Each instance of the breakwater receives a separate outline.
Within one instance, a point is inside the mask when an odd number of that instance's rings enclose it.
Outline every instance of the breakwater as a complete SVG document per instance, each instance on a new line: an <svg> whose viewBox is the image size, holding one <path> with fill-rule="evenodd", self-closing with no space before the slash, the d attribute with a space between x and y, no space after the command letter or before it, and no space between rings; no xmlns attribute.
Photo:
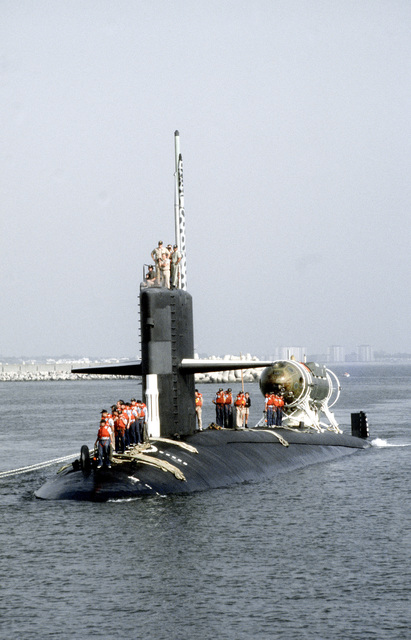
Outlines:
<svg viewBox="0 0 411 640"><path fill-rule="evenodd" d="M32 381L58 381L106 378L120 377L118 376L107 376L87 375L73 374L70 370L79 364L74 362L73 363L51 364L47 363L29 364L0 364L0 381L8 382L9 381L23 382ZM87 366L82 363L81 366Z"/></svg>
<svg viewBox="0 0 411 640"><path fill-rule="evenodd" d="M37 381L48 381L98 379L129 378L132 376L121 376L86 374L75 374L71 373L71 368L93 366L100 363L92 362L74 361L60 363L56 362L50 363L20 363L16 364L0 363L0 381L14 381L18 382ZM222 372L207 373L194 375L197 383L218 383L223 384L247 382L251 382L258 381L261 371L259 368L254 369L238 370L230 370L230 360L238 360L240 356L228 355L223 357L211 356L207 359L227 362L227 370ZM258 367L258 358L248 354L242 359L255 361ZM105 361L99 364L106 364Z"/></svg>
<svg viewBox="0 0 411 640"><path fill-rule="evenodd" d="M257 368L259 360L256 356L251 356L249 353L241 357L233 355L226 355L222 357L211 356L206 359L211 360L227 362L227 370L222 372L215 372L199 374L194 375L197 383L218 383L222 384L239 383L243 382L248 383L258 381L262 370L261 368L240 370L230 370L230 360L237 360L242 359L248 361L255 361Z"/></svg>

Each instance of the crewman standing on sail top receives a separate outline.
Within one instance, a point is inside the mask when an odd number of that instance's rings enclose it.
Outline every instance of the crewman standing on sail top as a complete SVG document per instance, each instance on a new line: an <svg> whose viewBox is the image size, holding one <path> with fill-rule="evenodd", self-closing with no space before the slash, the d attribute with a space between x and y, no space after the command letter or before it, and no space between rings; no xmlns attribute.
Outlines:
<svg viewBox="0 0 411 640"><path fill-rule="evenodd" d="M160 240L157 247L153 249L151 253L151 257L154 262L155 266L155 281L157 285L161 284L160 280L161 280L159 261L163 252L163 241Z"/></svg>
<svg viewBox="0 0 411 640"><path fill-rule="evenodd" d="M159 261L160 272L161 274L160 281L160 285L168 289L170 288L170 259L167 252L163 252L161 257Z"/></svg>
<svg viewBox="0 0 411 640"><path fill-rule="evenodd" d="M173 289L179 288L179 264L182 259L182 253L178 250L178 246L174 244L173 249L171 256L171 263L170 284L170 288Z"/></svg>

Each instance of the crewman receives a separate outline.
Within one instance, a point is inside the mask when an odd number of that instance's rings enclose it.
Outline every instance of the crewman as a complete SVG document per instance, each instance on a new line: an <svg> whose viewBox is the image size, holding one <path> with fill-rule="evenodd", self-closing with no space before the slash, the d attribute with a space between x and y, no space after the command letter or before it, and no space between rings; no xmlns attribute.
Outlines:
<svg viewBox="0 0 411 640"><path fill-rule="evenodd" d="M151 252L151 257L155 264L155 272L156 284L161 285L161 277L160 266L159 261L161 260L163 252L168 253L167 249L163 245L163 241L160 240L157 247Z"/></svg>
<svg viewBox="0 0 411 640"><path fill-rule="evenodd" d="M236 412L236 429L243 429L244 414L245 402L245 398L244 394L241 390L237 395L235 402Z"/></svg>
<svg viewBox="0 0 411 640"><path fill-rule="evenodd" d="M171 260L170 283L170 288L173 289L179 288L179 265L182 259L182 253L178 250L178 246L174 244L173 249L171 256Z"/></svg>
<svg viewBox="0 0 411 640"><path fill-rule="evenodd" d="M233 428L233 400L232 391L229 387L225 393L224 416L224 428Z"/></svg>
<svg viewBox="0 0 411 640"><path fill-rule="evenodd" d="M110 455L110 447L112 440L112 432L110 427L108 423L103 417L100 422L99 430L97 436L95 444L98 450L98 460L97 469L101 469L104 463L109 470L111 468Z"/></svg>
<svg viewBox="0 0 411 640"><path fill-rule="evenodd" d="M112 461L113 455L113 453L115 449L114 428L114 424L113 417L111 413L109 414L107 410L105 409L101 411L101 418L102 420L103 418L110 428L112 433L110 445L110 461Z"/></svg>
<svg viewBox="0 0 411 640"><path fill-rule="evenodd" d="M122 400L121 409L121 415L125 424L125 443L126 449L128 449L130 445L129 426L130 428L130 412L125 402L123 401Z"/></svg>
<svg viewBox="0 0 411 640"><path fill-rule="evenodd" d="M195 407L198 424L198 427L199 431L202 431L202 412L203 398L202 394L197 390L199 389L195 389Z"/></svg>
<svg viewBox="0 0 411 640"><path fill-rule="evenodd" d="M277 396L276 417L276 423L275 421L276 426L282 426L282 419L284 403L284 399L280 392Z"/></svg>
<svg viewBox="0 0 411 640"><path fill-rule="evenodd" d="M244 423L245 428L248 428L248 422L249 414L251 403L251 399L249 395L249 392L245 392L245 400L244 417L245 425Z"/></svg>
<svg viewBox="0 0 411 640"><path fill-rule="evenodd" d="M265 395L264 403L264 407L265 423L268 427L268 403L269 395L267 392Z"/></svg>
<svg viewBox="0 0 411 640"><path fill-rule="evenodd" d="M268 396L267 403L266 408L267 406L267 426L270 427L274 426L274 409L275 403L274 396L274 392L270 392Z"/></svg>
<svg viewBox="0 0 411 640"><path fill-rule="evenodd" d="M136 405L136 398L131 398L129 406L130 414L129 437L129 442L130 446L138 443L139 441L138 435L137 431L138 427L137 423L139 415L139 412Z"/></svg>
<svg viewBox="0 0 411 640"><path fill-rule="evenodd" d="M139 443L145 443L148 439L146 429L147 429L146 425L147 419L147 408L144 402L138 399L137 405L139 412L138 427Z"/></svg>
<svg viewBox="0 0 411 640"><path fill-rule="evenodd" d="M225 426L224 425L224 414L225 396L224 392L222 388L221 388L216 392L215 399L211 401L216 405L216 424L221 427Z"/></svg>
<svg viewBox="0 0 411 640"><path fill-rule="evenodd" d="M128 421L128 416L116 410L115 415L114 425L115 433L115 442L116 452L120 453L124 453L126 448L125 436L126 428Z"/></svg>
<svg viewBox="0 0 411 640"><path fill-rule="evenodd" d="M160 282L161 286L170 289L170 260L169 256L167 252L163 251L162 255L159 261L160 273Z"/></svg>
<svg viewBox="0 0 411 640"><path fill-rule="evenodd" d="M104 419L109 425L112 428L112 430L114 425L112 415L108 413L109 412L105 409L104 409L102 410L101 411L101 419Z"/></svg>
<svg viewBox="0 0 411 640"><path fill-rule="evenodd" d="M145 282L146 286L152 286L156 281L155 271L154 270L153 265L148 265L148 270L145 277Z"/></svg>

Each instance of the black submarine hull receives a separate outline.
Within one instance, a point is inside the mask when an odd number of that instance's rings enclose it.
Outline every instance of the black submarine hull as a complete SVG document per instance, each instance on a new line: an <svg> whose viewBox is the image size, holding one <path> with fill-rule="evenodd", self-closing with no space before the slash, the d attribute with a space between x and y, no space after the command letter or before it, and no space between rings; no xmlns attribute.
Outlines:
<svg viewBox="0 0 411 640"><path fill-rule="evenodd" d="M153 441L154 453L147 454L172 465L184 475L182 480L171 472L137 461L128 462L101 470L91 469L87 471L71 468L59 474L40 488L35 495L41 499L103 502L111 500L124 500L147 496L178 494L186 494L229 486L240 483L261 481L280 473L284 473L322 462L334 460L370 446L364 439L331 432L318 433L296 432L278 428L274 430L263 429L231 430L208 430L188 436L183 442L195 448L196 452L182 448L179 441ZM281 436L282 443L277 436Z"/></svg>

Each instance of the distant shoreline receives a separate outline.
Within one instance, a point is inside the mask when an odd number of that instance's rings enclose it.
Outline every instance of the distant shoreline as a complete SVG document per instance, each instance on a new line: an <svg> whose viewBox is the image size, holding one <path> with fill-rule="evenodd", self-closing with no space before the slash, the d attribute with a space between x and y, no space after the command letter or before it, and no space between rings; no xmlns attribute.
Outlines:
<svg viewBox="0 0 411 640"><path fill-rule="evenodd" d="M135 376L122 376L87 374L72 374L70 369L80 366L80 362L71 362L69 363L44 363L0 364L0 382L58 381L79 380L120 379L135 379ZM227 360L228 369L224 372L201 374L196 374L195 379L196 383L219 383L225 384L241 382L241 371L233 371L229 369L230 359L226 358L214 358L218 360ZM381 361L342 363L327 363L326 367L348 370L361 366L410 365L411 359L389 359ZM247 383L258 382L261 369L243 370L243 381ZM88 367L85 363L81 362L81 367ZM91 367L97 363L89 363Z"/></svg>

